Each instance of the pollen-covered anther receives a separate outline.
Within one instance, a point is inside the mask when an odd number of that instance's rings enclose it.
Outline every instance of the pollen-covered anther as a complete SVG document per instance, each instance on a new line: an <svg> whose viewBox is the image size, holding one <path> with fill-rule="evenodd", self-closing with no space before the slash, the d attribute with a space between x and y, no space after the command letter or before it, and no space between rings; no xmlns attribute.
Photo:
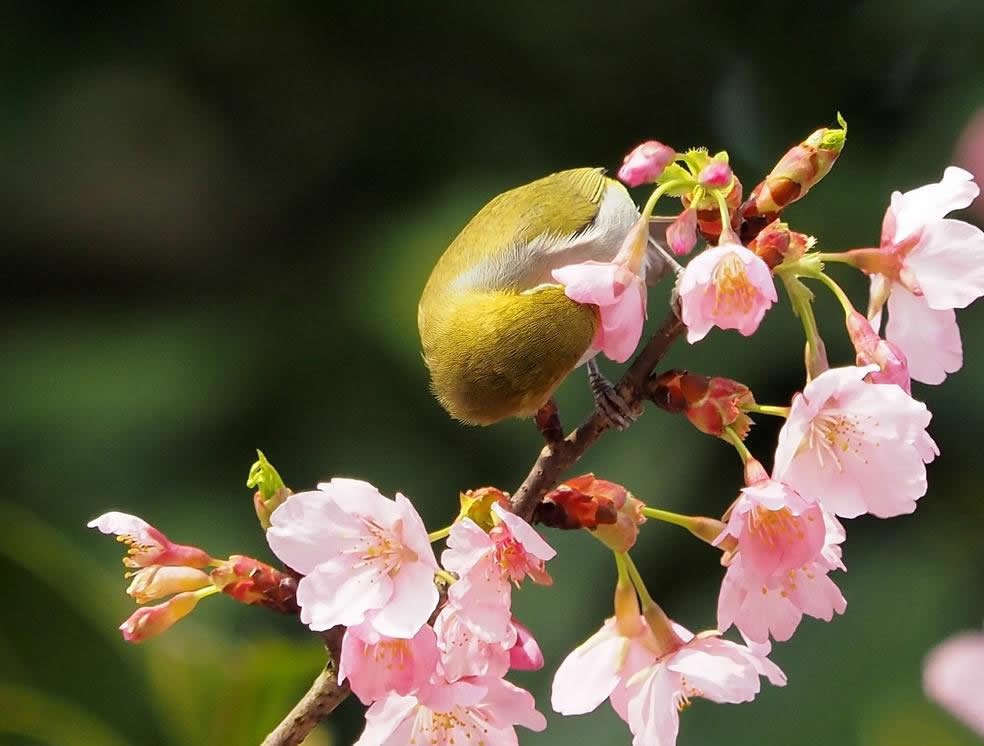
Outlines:
<svg viewBox="0 0 984 746"><path fill-rule="evenodd" d="M737 254L731 253L722 258L713 273L712 279L715 289L714 313L731 313L736 312L747 313L754 307L758 293L757 289L748 276L745 265Z"/></svg>

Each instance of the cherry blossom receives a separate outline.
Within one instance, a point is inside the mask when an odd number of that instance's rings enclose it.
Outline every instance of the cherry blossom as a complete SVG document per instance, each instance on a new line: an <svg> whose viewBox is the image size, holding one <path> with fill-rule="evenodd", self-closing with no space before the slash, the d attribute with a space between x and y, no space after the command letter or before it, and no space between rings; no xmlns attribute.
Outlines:
<svg viewBox="0 0 984 746"><path fill-rule="evenodd" d="M316 631L324 631L336 625L355 626L365 621L371 611L371 624L382 636L414 638L438 604L438 591L432 579L438 567L422 520L407 498L398 493L394 501L382 496L376 488L364 481L336 478L318 485L318 490L293 494L272 514L267 539L273 552L285 563L304 576L298 583L297 596L302 621Z"/></svg>
<svg viewBox="0 0 984 746"><path fill-rule="evenodd" d="M834 569L844 570L840 547L846 536L843 526L831 514L823 513L823 524L825 531L823 545L819 553L801 566L762 577L760 573L746 571L747 557L741 552L731 558L722 585L718 602L718 629L724 633L734 624L748 642L767 643L770 636L777 641L787 641L796 630L804 614L830 622L835 613L842 614L846 609L846 601L840 591L828 575Z"/></svg>
<svg viewBox="0 0 984 746"><path fill-rule="evenodd" d="M679 280L678 289L682 308L681 317L688 329L687 338L691 344L703 339L714 325L723 329L736 329L747 337L756 331L766 312L778 298L770 270L762 259L745 247L735 243L726 243L701 252L686 267Z"/></svg>
<svg viewBox="0 0 984 746"><path fill-rule="evenodd" d="M411 743L432 746L463 746L467 744L490 746L516 746L518 742L514 726L519 725L534 731L542 731L546 726L546 719L535 708L533 697L526 691L496 677L481 677L452 683L437 683L409 696L391 694L373 704L366 713L366 728L355 746L406 746Z"/></svg>
<svg viewBox="0 0 984 746"><path fill-rule="evenodd" d="M137 516L112 510L90 521L86 526L97 529L104 534L116 534L118 541L128 546L128 554L123 560L124 565L131 568L143 568L155 565L182 566L197 568L206 567L211 561L211 557L200 548L173 543L160 531Z"/></svg>
<svg viewBox="0 0 984 746"><path fill-rule="evenodd" d="M338 679L340 683L348 680L352 690L365 705L392 693L406 695L428 684L437 667L438 653L435 631L425 624L412 639L386 637L380 634L369 621L346 629L343 639L338 670Z"/></svg>
<svg viewBox="0 0 984 746"><path fill-rule="evenodd" d="M126 591L137 603L144 603L181 592L198 590L211 584L211 577L199 569L181 566L169 566L153 565L139 570L129 575L133 579Z"/></svg>
<svg viewBox="0 0 984 746"><path fill-rule="evenodd" d="M837 515L849 518L868 513L885 518L913 512L918 499L925 494L927 486L925 465L939 452L926 431L931 416L925 405L913 399L897 385L864 382L865 377L879 368L875 366L861 367L852 366L827 370L808 383L801 394L794 397L788 419L779 434L773 476Z"/></svg>
<svg viewBox="0 0 984 746"><path fill-rule="evenodd" d="M984 632L966 632L954 636L941 643L930 652L924 663L923 684L927 696L939 704L984 738Z"/></svg>
<svg viewBox="0 0 984 746"><path fill-rule="evenodd" d="M127 642L139 643L164 632L193 611L199 600L203 597L203 593L193 592L184 592L176 595L167 601L157 605L140 607L126 620L120 625L119 629Z"/></svg>

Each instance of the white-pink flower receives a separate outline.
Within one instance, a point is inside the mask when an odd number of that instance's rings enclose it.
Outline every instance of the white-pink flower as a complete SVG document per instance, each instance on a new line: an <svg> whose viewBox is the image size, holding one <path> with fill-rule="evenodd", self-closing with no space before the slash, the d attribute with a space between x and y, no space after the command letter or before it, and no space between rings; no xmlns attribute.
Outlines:
<svg viewBox="0 0 984 746"><path fill-rule="evenodd" d="M442 559L444 568L459 575L448 591L449 603L468 610L468 621L476 635L487 642L502 642L511 632L511 588L528 576L541 585L552 582L543 564L557 554L530 525L496 503L491 508L496 525L487 533L470 519L462 519L453 526Z"/></svg>
<svg viewBox="0 0 984 746"><path fill-rule="evenodd" d="M304 576L298 584L297 601L301 608L301 620L318 632L338 625L355 626L366 620L371 611L371 625L383 636L413 639L437 606L439 594L433 580L438 567L423 522L408 499L399 493L394 501L382 496L376 488L363 481L337 478L318 485L318 490L294 494L273 512L267 538L272 550L283 562Z"/></svg>
<svg viewBox="0 0 984 746"><path fill-rule="evenodd" d="M928 655L924 663L923 686L928 697L936 702L984 738L984 632L967 632L953 636L936 646Z"/></svg>
<svg viewBox="0 0 984 746"><path fill-rule="evenodd" d="M852 251L861 268L873 274L872 305L869 315L876 319L887 297L889 321L886 327L886 338L901 348L908 360L912 377L927 383L939 383L962 366L961 343L953 309L963 308L984 294L984 232L967 222L944 218L951 211L967 207L980 193L971 173L956 167L947 167L940 183L927 185L904 193L894 192L883 222L880 249Z"/></svg>
<svg viewBox="0 0 984 746"><path fill-rule="evenodd" d="M635 631L626 636L621 633L614 617L610 618L599 631L571 653L562 663L555 675L552 692L552 704L555 710L565 715L580 714L592 711L607 698L617 713L629 724L635 746L671 746L675 744L679 725L679 712L690 698L699 696L718 702L743 702L752 700L760 690L759 676L766 676L774 685L783 686L786 680L781 670L766 658L743 645L720 639L715 631L695 636L679 625L672 625L681 645L670 652L659 650L643 618Z"/></svg>
<svg viewBox="0 0 984 746"><path fill-rule="evenodd" d="M874 383L894 383L911 395L911 378L906 357L898 345L880 338L866 318L856 311L852 311L847 318L847 328L856 352L856 364L860 367L875 365L879 368L868 375L867 380Z"/></svg>
<svg viewBox="0 0 984 746"><path fill-rule="evenodd" d="M767 479L743 488L740 496L732 508L727 527L716 541L717 544L729 535L736 539L745 572L749 577L764 580L774 575L787 573L815 560L822 550L826 533L822 510L813 500L804 499L787 485L772 479Z"/></svg>
<svg viewBox="0 0 984 746"><path fill-rule="evenodd" d="M843 569L840 546L846 535L842 525L831 514L823 513L823 523L825 530L824 545L813 559L794 569L778 572L764 578L746 570L746 557L740 552L731 559L721 587L718 603L718 629L723 632L735 625L748 642L767 643L770 636L777 641L786 641L794 634L804 614L830 622L835 613L842 614L846 608L846 600L828 575L831 570Z"/></svg>
<svg viewBox="0 0 984 746"><path fill-rule="evenodd" d="M115 534L119 541L128 547L128 554L122 562L129 568L143 568L155 565L180 566L199 568L206 567L211 561L211 557L204 551L196 547L173 543L160 531L137 516L120 512L112 511L99 516L88 523L88 528L95 528L104 534Z"/></svg>
<svg viewBox="0 0 984 746"><path fill-rule="evenodd" d="M702 251L686 267L679 281L678 290L682 309L681 317L688 329L687 339L692 344L704 338L711 328L735 329L747 337L756 331L766 312L778 298L771 272L765 262L750 250L736 243L727 243Z"/></svg>
<svg viewBox="0 0 984 746"><path fill-rule="evenodd" d="M801 394L794 397L788 419L779 434L773 476L837 515L850 518L866 513L885 518L913 512L918 499L926 493L926 465L939 453L926 430L931 416L925 405L914 400L897 385L864 382L865 377L876 370L877 366L861 367L852 366L827 370L808 383Z"/></svg>
<svg viewBox="0 0 984 746"><path fill-rule="evenodd" d="M501 678L510 668L510 651L517 643L517 634L514 626L508 624L502 639L488 641L487 627L478 620L468 619L469 610L449 601L440 612L434 624L434 630L437 636L443 678L450 683L466 677L491 676Z"/></svg>
<svg viewBox="0 0 984 746"><path fill-rule="evenodd" d="M338 669L338 679L340 683L348 679L351 689L365 705L392 693L406 695L428 684L437 669L438 649L434 630L425 624L412 639L381 636L370 622L347 628L343 638Z"/></svg>
<svg viewBox="0 0 984 746"><path fill-rule="evenodd" d="M619 251L611 262L587 261L554 269L551 277L563 286L567 297L579 303L596 305L598 309L599 322L591 347L594 352L600 351L615 362L625 362L638 346L646 316L647 292L644 280L644 264L646 260L649 241L648 221L640 220L628 232Z"/></svg>
<svg viewBox="0 0 984 746"><path fill-rule="evenodd" d="M516 746L518 741L514 726L520 725L531 730L540 731L546 727L546 719L535 707L534 699L528 692L498 678L481 677L452 683L437 683L409 696L393 694L375 702L366 713L366 728L355 746L406 746L410 744L429 746Z"/></svg>

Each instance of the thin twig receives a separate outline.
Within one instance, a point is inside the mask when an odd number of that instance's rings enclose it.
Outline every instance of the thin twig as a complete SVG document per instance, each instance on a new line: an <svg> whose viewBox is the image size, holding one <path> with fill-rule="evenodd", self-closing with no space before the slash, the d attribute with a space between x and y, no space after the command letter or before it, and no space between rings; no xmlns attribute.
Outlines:
<svg viewBox="0 0 984 746"><path fill-rule="evenodd" d="M575 464L608 428L606 417L596 410L592 415L562 440L544 447L525 480L512 496L511 505L513 512L528 521L545 494L559 482L565 471ZM681 335L686 327L672 309L657 331L632 363L615 388L629 407L641 407L645 397L647 380L675 340Z"/></svg>
<svg viewBox="0 0 984 746"><path fill-rule="evenodd" d="M338 685L336 663L339 659L341 644L344 628L339 626L330 630L323 635L330 660L306 693L290 712L264 740L261 746L298 746L316 726L321 719L331 713L350 693L348 682Z"/></svg>

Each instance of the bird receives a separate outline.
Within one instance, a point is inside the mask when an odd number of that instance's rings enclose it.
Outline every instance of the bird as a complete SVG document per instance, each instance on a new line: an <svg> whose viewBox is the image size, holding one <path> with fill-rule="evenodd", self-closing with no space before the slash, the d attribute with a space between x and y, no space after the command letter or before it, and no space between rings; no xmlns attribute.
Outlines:
<svg viewBox="0 0 984 746"><path fill-rule="evenodd" d="M551 404L554 391L573 370L587 361L594 397L621 429L626 423L613 387L604 379L592 357L591 343L599 322L597 307L572 301L550 275L553 269L589 260L611 261L641 214L625 187L596 166L556 172L499 194L482 207L453 240L436 263L423 290L418 307L418 323L423 357L430 374L431 389L442 406L453 418L467 424L490 425L512 417L532 417ZM668 271L667 255L656 246L647 257L647 283L654 284Z"/></svg>

